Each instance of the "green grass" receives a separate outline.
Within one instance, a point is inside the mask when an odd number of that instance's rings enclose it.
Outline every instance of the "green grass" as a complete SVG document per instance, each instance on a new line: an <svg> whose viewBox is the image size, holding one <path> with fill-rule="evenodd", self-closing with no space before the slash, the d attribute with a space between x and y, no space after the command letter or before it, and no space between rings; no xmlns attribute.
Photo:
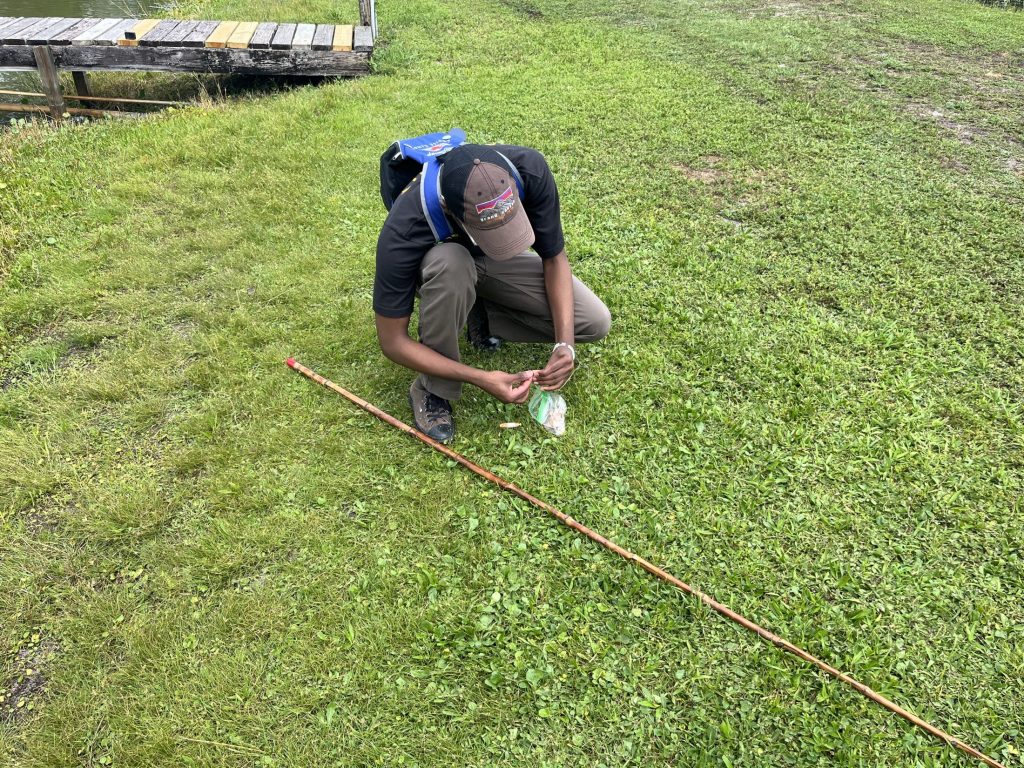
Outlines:
<svg viewBox="0 0 1024 768"><path fill-rule="evenodd" d="M457 124L478 140L532 144L546 153L560 183L570 260L616 318L608 341L581 351L582 366L567 389L569 434L555 441L534 426L502 433L497 422L528 417L472 391L459 403L457 449L1011 766L1020 764L1024 652L1022 354L1024 147L1021 104L1024 34L1013 15L972 2L673 0L546 0L466 4L436 0L395 0L380 7L383 39L375 77L125 122L23 130L0 137L0 692L32 689L16 717L0 714L0 755L15 766L154 766L969 765L973 762L590 544L285 368L289 354L404 419L408 373L384 361L375 344L370 303L375 238L384 213L376 190L377 157L393 138ZM180 9L197 15L335 18L336 7L318 0L274 6L233 0ZM547 350L527 345L468 360L509 370L539 365Z"/></svg>

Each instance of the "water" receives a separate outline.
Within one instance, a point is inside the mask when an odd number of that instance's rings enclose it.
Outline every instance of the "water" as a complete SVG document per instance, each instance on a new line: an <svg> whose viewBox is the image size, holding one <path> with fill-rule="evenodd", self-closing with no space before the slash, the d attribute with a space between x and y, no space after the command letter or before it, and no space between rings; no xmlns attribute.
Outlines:
<svg viewBox="0 0 1024 768"><path fill-rule="evenodd" d="M92 17L103 18L107 17L144 18L151 12L158 12L168 4L149 0L0 0L0 16L27 17ZM38 91L40 87L38 80L34 74L6 72L0 70L0 89Z"/></svg>
<svg viewBox="0 0 1024 768"><path fill-rule="evenodd" d="M0 0L0 16L23 16L27 17L46 16L71 18L76 17L143 17L147 9L151 10L158 9L161 4L146 0Z"/></svg>

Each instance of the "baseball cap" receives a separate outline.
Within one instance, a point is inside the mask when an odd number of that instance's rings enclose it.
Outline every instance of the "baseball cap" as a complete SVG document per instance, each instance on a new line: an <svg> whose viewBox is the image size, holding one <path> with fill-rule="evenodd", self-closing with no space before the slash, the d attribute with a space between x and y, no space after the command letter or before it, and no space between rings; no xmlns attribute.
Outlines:
<svg viewBox="0 0 1024 768"><path fill-rule="evenodd" d="M491 147L465 143L444 156L440 182L441 192L449 213L459 221L473 240L487 256L496 260L505 260L523 252L533 244L535 235L519 194L518 186L504 157Z"/></svg>

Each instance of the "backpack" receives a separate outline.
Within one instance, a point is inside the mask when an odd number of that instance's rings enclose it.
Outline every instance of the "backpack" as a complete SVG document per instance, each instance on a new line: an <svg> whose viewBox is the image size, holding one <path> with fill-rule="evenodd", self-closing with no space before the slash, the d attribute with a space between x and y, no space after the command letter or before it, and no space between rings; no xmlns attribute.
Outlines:
<svg viewBox="0 0 1024 768"><path fill-rule="evenodd" d="M454 233L452 226L442 207L440 189L440 164L436 158L467 142L465 132L456 127L445 133L433 133L394 142L382 155L380 161L380 192L385 208L390 211L395 201L417 177L422 175L420 187L420 204L437 243L442 242L452 237ZM509 167L522 198L524 192L523 183L517 168L507 157L501 155Z"/></svg>

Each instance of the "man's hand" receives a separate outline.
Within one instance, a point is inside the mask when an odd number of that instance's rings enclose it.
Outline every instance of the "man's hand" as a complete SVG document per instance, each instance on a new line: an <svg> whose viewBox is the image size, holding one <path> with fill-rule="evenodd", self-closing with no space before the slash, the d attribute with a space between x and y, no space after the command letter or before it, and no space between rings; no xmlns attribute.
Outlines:
<svg viewBox="0 0 1024 768"><path fill-rule="evenodd" d="M486 373L480 384L481 389L487 392L497 399L505 403L524 403L528 397L530 388L537 371L526 371L512 374L499 371L491 371Z"/></svg>
<svg viewBox="0 0 1024 768"><path fill-rule="evenodd" d="M550 391L560 389L569 379L574 369L574 360L572 352L568 347L560 346L554 350L545 368L536 373L535 382L544 390Z"/></svg>

